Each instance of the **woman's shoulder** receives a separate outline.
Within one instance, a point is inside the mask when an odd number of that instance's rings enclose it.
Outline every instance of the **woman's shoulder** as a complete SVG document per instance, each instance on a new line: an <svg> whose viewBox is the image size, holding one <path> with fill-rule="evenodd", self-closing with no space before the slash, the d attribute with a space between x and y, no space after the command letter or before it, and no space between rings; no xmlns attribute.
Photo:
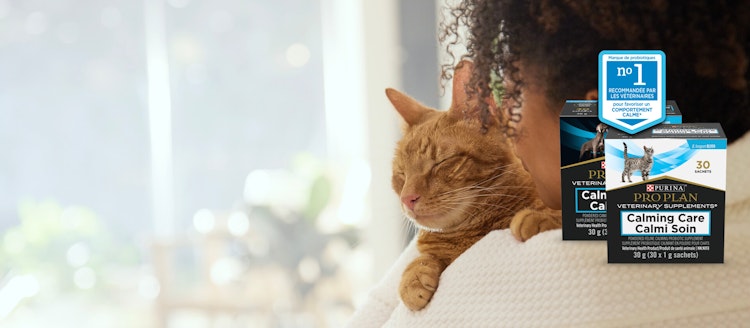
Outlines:
<svg viewBox="0 0 750 328"><path fill-rule="evenodd" d="M750 188L747 187L750 185L750 131L727 147L727 179L726 202L728 206L732 206L738 203L746 203L745 207L750 207Z"/></svg>
<svg viewBox="0 0 750 328"><path fill-rule="evenodd" d="M750 133L728 146L727 159L726 221L725 234L725 263L689 265L673 264L607 264L607 246L605 241L562 241L561 229L544 232L523 243L517 241L508 230L493 231L474 245L452 263L442 274L439 286L429 305L421 311L413 312L400 305L396 307L386 326L409 327L444 326L496 326L500 325L567 326L655 325L662 326L709 325L719 326L746 321L750 318L750 259L746 252L750 246L750 179Z"/></svg>
<svg viewBox="0 0 750 328"><path fill-rule="evenodd" d="M493 231L468 250L444 271L437 291L428 307L418 312L412 312L401 305L396 308L389 321L391 326L492 326L500 324L525 325L552 325L599 326L613 324L664 323L680 323L684 317L703 318L725 312L727 322L750 316L750 258L744 252L750 248L750 224L738 221L727 226L725 263L708 265L640 264L607 264L606 241L562 241L561 229L544 232L523 243L516 241L508 230Z"/></svg>

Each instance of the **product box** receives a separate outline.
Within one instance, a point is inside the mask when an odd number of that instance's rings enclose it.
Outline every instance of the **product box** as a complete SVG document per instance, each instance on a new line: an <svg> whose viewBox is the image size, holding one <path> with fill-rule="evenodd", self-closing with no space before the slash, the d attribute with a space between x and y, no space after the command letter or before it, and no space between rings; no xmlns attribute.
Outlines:
<svg viewBox="0 0 750 328"><path fill-rule="evenodd" d="M608 262L613 263L723 263L726 171L726 137L719 123L694 123L692 124L669 125L662 124L633 135L612 129L605 138L608 241Z"/></svg>
<svg viewBox="0 0 750 328"><path fill-rule="evenodd" d="M578 100L568 100L563 107L560 117L561 166L562 226L564 240L605 240L607 235L604 146L604 136L613 129L600 122L598 115L598 101ZM682 117L677 104L673 101L666 101L666 123L681 123Z"/></svg>

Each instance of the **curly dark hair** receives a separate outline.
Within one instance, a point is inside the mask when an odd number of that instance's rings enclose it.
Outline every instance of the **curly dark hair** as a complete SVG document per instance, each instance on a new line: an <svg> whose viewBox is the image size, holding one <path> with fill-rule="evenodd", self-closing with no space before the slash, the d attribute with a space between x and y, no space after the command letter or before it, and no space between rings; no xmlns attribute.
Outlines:
<svg viewBox="0 0 750 328"><path fill-rule="evenodd" d="M475 70L466 90L477 90L483 100L507 80L512 81L513 90L504 90L503 98L512 98L519 104L524 81L519 74L519 66L534 67L534 78L544 82L549 103L560 108L564 100L579 98L598 85L598 53L602 50L637 49L656 49L666 52L666 97L677 101L686 122L719 121L731 142L750 130L750 2L722 0L712 1L677 1L655 0L648 1L514 0L466 0L452 7L448 16L441 24L440 40L451 55L451 62L443 65L443 81L452 78L453 66L452 45L464 43L468 51L464 56L474 61ZM509 119L514 122L521 119L518 106L509 110ZM482 103L482 117L486 120L489 113L488 104ZM464 41L459 32L464 25L468 31Z"/></svg>

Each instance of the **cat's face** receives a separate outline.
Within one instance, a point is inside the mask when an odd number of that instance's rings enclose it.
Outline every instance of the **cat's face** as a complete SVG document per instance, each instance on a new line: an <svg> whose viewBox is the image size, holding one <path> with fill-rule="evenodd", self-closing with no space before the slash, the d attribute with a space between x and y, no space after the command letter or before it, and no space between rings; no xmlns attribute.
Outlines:
<svg viewBox="0 0 750 328"><path fill-rule="evenodd" d="M652 157L654 152L653 147L649 147L643 146L644 152L644 157Z"/></svg>
<svg viewBox="0 0 750 328"><path fill-rule="evenodd" d="M500 130L501 123L497 117L491 117L483 134L478 112L478 99L468 99L463 88L474 66L469 63L462 62L456 69L453 82L453 103L448 111L436 111L393 89L386 90L387 96L406 123L403 137L398 143L393 162L392 187L400 198L402 211L420 228L433 231L445 231L471 219L481 211L496 210L508 204L497 203L497 197L511 193L508 187L523 168L511 150L509 141ZM509 194L507 200L516 202L519 198ZM496 197L494 201L489 203L489 196ZM495 101L485 99L493 106Z"/></svg>
<svg viewBox="0 0 750 328"><path fill-rule="evenodd" d="M504 191L490 186L499 179L509 178L507 167L515 160L508 148L507 142L501 138L501 133L492 127L485 135L480 132L481 126L478 121L457 118L449 112L439 112L431 110L424 113L424 119L406 129L404 137L398 144L393 162L392 187L401 199L402 212L421 228L429 230L446 230L456 226L487 207L480 204L483 196Z"/></svg>

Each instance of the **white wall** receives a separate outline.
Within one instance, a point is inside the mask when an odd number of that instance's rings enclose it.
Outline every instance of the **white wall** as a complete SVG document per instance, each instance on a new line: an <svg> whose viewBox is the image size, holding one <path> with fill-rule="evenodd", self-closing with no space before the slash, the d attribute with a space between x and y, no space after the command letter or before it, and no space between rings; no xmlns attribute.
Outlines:
<svg viewBox="0 0 750 328"><path fill-rule="evenodd" d="M339 215L339 220L362 227L362 246L373 254L372 279L377 279L385 273L402 249L402 218L398 206L398 201L390 187L391 161L394 147L399 135L399 122L384 92L385 87L400 87L400 50L398 34L397 0L370 1L358 0L323 0L323 29L326 118L328 137L328 151L331 161L337 164L344 181L338 181L338 185L343 186ZM364 185L369 187L363 190L358 188Z"/></svg>

